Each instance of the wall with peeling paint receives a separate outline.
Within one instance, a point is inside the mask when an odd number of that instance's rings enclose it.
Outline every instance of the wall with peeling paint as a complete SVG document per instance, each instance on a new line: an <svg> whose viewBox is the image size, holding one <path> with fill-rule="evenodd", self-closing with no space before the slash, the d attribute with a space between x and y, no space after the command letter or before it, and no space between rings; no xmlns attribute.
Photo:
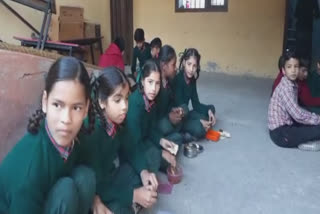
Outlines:
<svg viewBox="0 0 320 214"><path fill-rule="evenodd" d="M61 5L75 6L84 8L84 14L85 20L92 22L101 24L102 35L105 37L103 43L105 48L110 42L111 38L110 9L110 0L56 0L57 8ZM14 44L19 44L19 42L13 39L12 36L30 37L32 31L25 25L19 20L9 11L0 3L0 24L1 28L0 39L6 42ZM11 1L4 0L9 4L27 20L40 30L41 24L42 24L43 14L42 12L29 8Z"/></svg>
<svg viewBox="0 0 320 214"><path fill-rule="evenodd" d="M202 56L202 69L209 71L220 71L239 74L244 73L249 73L258 76L275 76L277 72L277 61L282 51L285 9L285 0L271 0L267 1L255 0L229 0L229 11L225 13L221 12L179 13L175 13L175 5L173 0L134 0L134 28L140 27L145 29L146 39L150 41L155 37L158 36L162 39L164 44L170 44L175 47L177 52L183 51L187 47L194 47L198 49Z"/></svg>

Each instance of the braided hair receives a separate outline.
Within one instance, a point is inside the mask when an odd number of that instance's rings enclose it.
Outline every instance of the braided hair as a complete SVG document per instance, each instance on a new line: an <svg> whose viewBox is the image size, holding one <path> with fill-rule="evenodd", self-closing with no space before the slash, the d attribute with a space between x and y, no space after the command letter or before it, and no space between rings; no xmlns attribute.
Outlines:
<svg viewBox="0 0 320 214"><path fill-rule="evenodd" d="M42 120L45 118L45 113L41 110L43 109L37 109L32 115L29 119L29 121L27 127L28 132L30 132L32 134L37 134Z"/></svg>
<svg viewBox="0 0 320 214"><path fill-rule="evenodd" d="M92 102L95 113L101 121L103 128L107 128L107 120L104 114L104 110L100 107L99 100L103 102L107 100L114 92L116 88L121 84L124 88L126 84L127 85L130 85L128 79L120 69L112 66L113 67L108 67L102 70L99 74L95 75L93 75L91 79L92 95Z"/></svg>
<svg viewBox="0 0 320 214"><path fill-rule="evenodd" d="M197 71L196 69L197 76L195 78L196 81L199 77L201 68L200 65L200 63L201 57L198 51L196 50L198 49L192 48L188 48L190 49L185 49L185 50L181 56L180 61L179 68L180 72L183 68L182 69L183 61L189 60L187 59L190 59L190 57L194 57L196 58L197 66Z"/></svg>
<svg viewBox="0 0 320 214"><path fill-rule="evenodd" d="M45 82L45 90L48 97L55 83L59 81L72 80L77 80L84 86L85 90L85 95L87 100L90 100L90 90L91 92L90 83L90 79L87 71L83 64L78 60L72 57L61 57L55 62L53 64L50 68L47 74ZM42 121L46 116L41 107L30 117L27 127L27 131L33 134L37 134L39 130ZM90 101L90 105L88 111L89 124L88 127L82 126L81 129L82 132L89 133L93 130L94 124L94 114L93 109Z"/></svg>

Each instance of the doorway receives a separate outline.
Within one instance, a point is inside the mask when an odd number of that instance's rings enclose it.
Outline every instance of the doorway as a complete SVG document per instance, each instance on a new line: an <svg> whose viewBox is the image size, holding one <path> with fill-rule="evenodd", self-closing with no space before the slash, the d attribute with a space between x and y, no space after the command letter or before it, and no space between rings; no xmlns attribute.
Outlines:
<svg viewBox="0 0 320 214"><path fill-rule="evenodd" d="M320 14L319 4L319 0L286 0L286 5L285 26L283 48L283 53L287 50L295 51L299 57L310 59L314 59L320 56L320 22L319 18Z"/></svg>
<svg viewBox="0 0 320 214"><path fill-rule="evenodd" d="M111 19L111 37L112 41L118 36L122 36L125 41L125 48L124 61L126 65L131 64L132 57L133 39L133 0L112 0L110 1Z"/></svg>

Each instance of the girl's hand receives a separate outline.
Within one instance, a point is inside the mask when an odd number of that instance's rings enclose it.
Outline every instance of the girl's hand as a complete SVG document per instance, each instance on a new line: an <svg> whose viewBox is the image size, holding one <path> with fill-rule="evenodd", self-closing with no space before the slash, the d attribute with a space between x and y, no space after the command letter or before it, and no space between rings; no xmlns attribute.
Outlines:
<svg viewBox="0 0 320 214"><path fill-rule="evenodd" d="M176 167L176 160L175 156L168 152L169 151L163 150L162 151L162 156L172 167Z"/></svg>
<svg viewBox="0 0 320 214"><path fill-rule="evenodd" d="M209 121L211 122L211 126L214 126L216 123L216 118L212 111L210 110L208 111Z"/></svg>
<svg viewBox="0 0 320 214"><path fill-rule="evenodd" d="M153 173L151 173L147 170L142 170L140 174L140 175L142 182L143 186L147 187L147 186L151 185L153 190L156 191L157 191L158 186L158 182L155 174Z"/></svg>
<svg viewBox="0 0 320 214"><path fill-rule="evenodd" d="M99 196L96 195L94 200L92 210L93 208L93 213L96 214L113 214L101 201Z"/></svg>
<svg viewBox="0 0 320 214"><path fill-rule="evenodd" d="M210 129L212 125L210 124L213 124L209 121L204 120L200 119L200 121L202 125L206 132Z"/></svg>
<svg viewBox="0 0 320 214"><path fill-rule="evenodd" d="M161 145L164 150L165 148L165 150L170 152L171 150L175 148L175 143L173 143L173 142L166 139L165 138L161 138L160 142L160 146Z"/></svg>
<svg viewBox="0 0 320 214"><path fill-rule="evenodd" d="M150 185L148 186L143 186L134 190L133 201L133 203L137 203L144 207L144 208L148 208L152 207L153 204L156 203L157 199L157 192L153 190L152 186Z"/></svg>

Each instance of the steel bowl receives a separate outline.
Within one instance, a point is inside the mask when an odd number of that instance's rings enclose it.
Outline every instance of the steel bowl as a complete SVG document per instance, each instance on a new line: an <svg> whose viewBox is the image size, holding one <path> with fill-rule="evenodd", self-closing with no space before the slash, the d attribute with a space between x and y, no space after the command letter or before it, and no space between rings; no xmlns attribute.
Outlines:
<svg viewBox="0 0 320 214"><path fill-rule="evenodd" d="M194 144L190 143L186 144L184 146L184 155L189 158L193 158L197 156L198 154L197 148Z"/></svg>

